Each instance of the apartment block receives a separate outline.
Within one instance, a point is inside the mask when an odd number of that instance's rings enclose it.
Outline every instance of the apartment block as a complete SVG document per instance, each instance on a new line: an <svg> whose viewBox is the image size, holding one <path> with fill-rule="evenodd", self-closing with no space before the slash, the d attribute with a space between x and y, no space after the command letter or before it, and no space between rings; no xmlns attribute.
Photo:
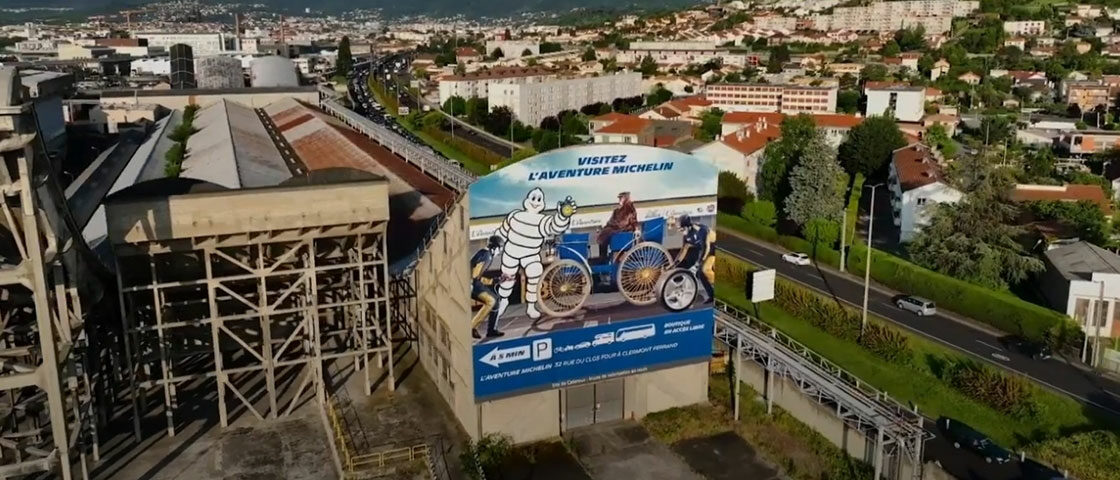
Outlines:
<svg viewBox="0 0 1120 480"><path fill-rule="evenodd" d="M1003 28L1006 33L1013 36L1037 36L1046 33L1046 22L1041 20L1031 20L1029 21L1004 21Z"/></svg>
<svg viewBox="0 0 1120 480"><path fill-rule="evenodd" d="M485 51L485 56L493 55L499 49L502 53L503 58L517 58L523 56L527 50L529 55L540 55L540 44L534 40L491 40L486 42Z"/></svg>
<svg viewBox="0 0 1120 480"><path fill-rule="evenodd" d="M1085 112L1093 109L1100 105L1107 107L1112 104L1112 99L1113 87L1103 81L1096 80L1068 82L1066 85L1066 104L1077 104L1081 111Z"/></svg>
<svg viewBox="0 0 1120 480"><path fill-rule="evenodd" d="M682 42L633 42L628 50L620 51L616 57L619 63L639 63L648 55L660 66L702 64L718 59L725 65L743 67L748 65L757 66L764 60L759 54L733 53L724 48L718 48L714 42Z"/></svg>
<svg viewBox="0 0 1120 480"><path fill-rule="evenodd" d="M938 34L947 32L951 29L953 17L965 17L979 8L979 1L930 0L878 2L866 6L836 7L831 14L816 14L810 17L813 29L821 30L893 31L906 28L924 27L927 33Z"/></svg>
<svg viewBox="0 0 1120 480"><path fill-rule="evenodd" d="M583 77L541 80L532 82L490 84L488 94L490 108L508 107L517 119L528 125L538 125L543 118L559 113L564 110L577 110L586 105L598 102L610 103L619 98L635 97L642 94L642 75L637 72L626 72L593 77Z"/></svg>
<svg viewBox="0 0 1120 480"><path fill-rule="evenodd" d="M838 87L820 87L789 85L761 84L715 84L707 86L706 97L714 107L727 111L752 112L777 112L789 114L810 113L835 113L836 107Z"/></svg>
<svg viewBox="0 0 1120 480"><path fill-rule="evenodd" d="M873 86L865 86L865 94L867 99L866 108L866 115L890 115L898 121L907 122L920 122L925 114L926 91L924 87L915 87L903 85L890 85L881 87Z"/></svg>
<svg viewBox="0 0 1120 480"><path fill-rule="evenodd" d="M452 97L457 96L467 99L474 97L487 98L489 91L489 86L493 84L508 84L540 81L556 77L556 72L542 68L495 68L459 75L447 76L439 79L440 103L442 104Z"/></svg>

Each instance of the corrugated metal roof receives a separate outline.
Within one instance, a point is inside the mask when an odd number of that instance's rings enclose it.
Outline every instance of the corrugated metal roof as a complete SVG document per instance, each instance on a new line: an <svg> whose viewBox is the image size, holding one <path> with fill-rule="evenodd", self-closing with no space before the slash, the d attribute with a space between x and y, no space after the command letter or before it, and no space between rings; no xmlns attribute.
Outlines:
<svg viewBox="0 0 1120 480"><path fill-rule="evenodd" d="M196 114L194 124L196 131L187 141L188 152L183 162L181 177L205 181L231 189L273 186L292 177L279 151L268 135L255 111L242 105L224 99L199 110Z"/></svg>

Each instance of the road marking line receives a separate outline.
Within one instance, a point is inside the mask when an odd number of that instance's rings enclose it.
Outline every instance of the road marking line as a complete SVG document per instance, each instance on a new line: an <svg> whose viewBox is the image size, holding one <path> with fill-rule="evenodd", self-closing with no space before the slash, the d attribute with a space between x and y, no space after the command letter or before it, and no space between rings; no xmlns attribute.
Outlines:
<svg viewBox="0 0 1120 480"><path fill-rule="evenodd" d="M977 339L976 342L994 349L997 350L1001 351L1004 349L1002 348Z"/></svg>
<svg viewBox="0 0 1120 480"><path fill-rule="evenodd" d="M1089 399L1056 386L1010 366L996 362L987 357L965 349L940 338L913 328L906 324L895 320L889 317L883 317L888 321L912 332L944 345L952 349L966 353L998 367L1024 376L1041 385L1098 408L1114 415L1120 416L1120 410L1116 410ZM832 298L832 294L795 278L785 275L781 276L803 285ZM721 248L719 250L731 256L746 262L754 264L750 259L731 251ZM841 301L857 308L863 307L841 297L837 297ZM1119 395L1103 390L1119 398Z"/></svg>

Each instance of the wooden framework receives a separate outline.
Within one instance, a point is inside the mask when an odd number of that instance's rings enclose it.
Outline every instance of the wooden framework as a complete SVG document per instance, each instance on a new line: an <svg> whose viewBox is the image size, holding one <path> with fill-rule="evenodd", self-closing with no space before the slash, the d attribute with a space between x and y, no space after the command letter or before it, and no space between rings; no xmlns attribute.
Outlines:
<svg viewBox="0 0 1120 480"><path fill-rule="evenodd" d="M372 390L371 361L376 357L377 369L386 368L389 388L394 386L390 329L389 275L387 268L384 220L361 223L148 242L117 249L123 327L133 394L134 426L138 438L148 390L161 388L168 435L176 434L175 412L179 409L180 389L197 387L203 379L215 386L220 425L227 426L239 408L259 419L289 415L304 402L313 400L325 406L325 361L352 361L355 371L361 371L366 394Z"/></svg>

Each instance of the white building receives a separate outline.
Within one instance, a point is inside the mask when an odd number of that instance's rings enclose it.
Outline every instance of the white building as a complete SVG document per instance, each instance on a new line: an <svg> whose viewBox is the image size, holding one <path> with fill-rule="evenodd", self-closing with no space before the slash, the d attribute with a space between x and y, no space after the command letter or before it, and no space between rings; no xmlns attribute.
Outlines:
<svg viewBox="0 0 1120 480"><path fill-rule="evenodd" d="M935 0L913 0L915 1L875 2L865 6L837 7L829 14L815 14L809 17L811 28L824 31L837 30L875 31L882 32L923 26L928 34L940 34L950 31L953 17L965 17L979 8L979 1ZM780 23L771 18L767 23Z"/></svg>
<svg viewBox="0 0 1120 480"><path fill-rule="evenodd" d="M1090 339L1099 333L1101 337L1115 338L1120 336L1120 322L1116 321L1120 313L1120 256L1090 243L1082 241L1047 250L1044 254L1046 269L1039 279L1039 288L1052 308L1069 316L1079 325Z"/></svg>
<svg viewBox="0 0 1120 480"><path fill-rule="evenodd" d="M777 112L790 114L807 113L833 113L836 109L838 87L817 87L793 85L767 84L729 84L715 84L707 86L705 94L707 99L712 102L713 106L725 111L760 112Z"/></svg>
<svg viewBox="0 0 1120 480"><path fill-rule="evenodd" d="M818 130L822 133L829 144L834 147L838 147L847 137L851 129L863 122L863 117L846 114L816 114L809 114ZM785 118L785 114L766 112L728 112L723 115L721 126L721 136L730 135L746 127L757 124L780 125Z"/></svg>
<svg viewBox="0 0 1120 480"><path fill-rule="evenodd" d="M489 87L493 84L508 84L538 81L557 77L556 72L542 68L495 68L487 70L481 70L460 75L455 75L442 77L439 81L440 103L442 104L452 97L457 96L466 99L474 97L481 98L487 98L489 94Z"/></svg>
<svg viewBox="0 0 1120 480"><path fill-rule="evenodd" d="M226 50L226 35L222 33L187 33L165 32L138 32L133 34L133 38L146 39L150 47L162 47L167 48L176 44L184 44L190 46L194 57L219 53Z"/></svg>
<svg viewBox="0 0 1120 480"><path fill-rule="evenodd" d="M963 199L963 193L950 186L944 181L939 163L929 147L917 142L893 152L889 172L888 182L890 190L894 224L900 228L900 242L910 242L919 231L929 223L936 204L955 203Z"/></svg>
<svg viewBox="0 0 1120 480"><path fill-rule="evenodd" d="M925 88L909 86L887 86L885 87L871 87L865 88L866 102L866 115L871 116L875 115L884 116L889 114L898 121L907 122L919 122L925 114Z"/></svg>
<svg viewBox="0 0 1120 480"><path fill-rule="evenodd" d="M516 58L524 56L524 52L528 50L530 55L540 55L540 47L539 43L533 40L491 40L486 42L485 48L486 50L485 56L493 55L495 51L500 49L504 58Z"/></svg>
<svg viewBox="0 0 1120 480"><path fill-rule="evenodd" d="M619 63L640 63L645 57L649 56L660 66L702 64L718 59L725 65L741 67L749 65L757 65L759 61L758 56L739 53L731 53L727 48L718 48L714 42L691 42L687 41L673 42L640 42L632 42L629 49L618 52L616 58Z"/></svg>
<svg viewBox="0 0 1120 480"><path fill-rule="evenodd" d="M488 91L489 105L492 110L504 106L509 108L517 119L528 125L536 125L544 118L564 110L577 110L586 105L598 102L610 103L619 98L626 98L642 95L642 75L637 72L625 72L602 76L544 80L533 82L501 84L491 84Z"/></svg>
<svg viewBox="0 0 1120 480"><path fill-rule="evenodd" d="M697 148L691 152L694 156L715 164L720 170L733 173L743 181L750 192L757 193L757 181L766 144L780 136L780 124L769 123L765 118L757 123L746 125L734 132L722 135L721 138Z"/></svg>
<svg viewBox="0 0 1120 480"><path fill-rule="evenodd" d="M1004 21L1003 26L1004 32L1011 36L1037 36L1046 33L1046 22L1042 20L1030 20L1028 21Z"/></svg>

